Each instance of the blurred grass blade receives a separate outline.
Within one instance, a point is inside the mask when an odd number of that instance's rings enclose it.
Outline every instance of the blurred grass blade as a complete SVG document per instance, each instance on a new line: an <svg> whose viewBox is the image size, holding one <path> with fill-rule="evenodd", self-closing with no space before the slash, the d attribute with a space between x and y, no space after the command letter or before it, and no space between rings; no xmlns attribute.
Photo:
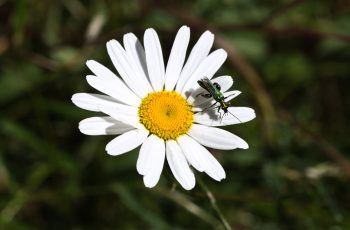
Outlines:
<svg viewBox="0 0 350 230"><path fill-rule="evenodd" d="M36 155L38 154L43 157L49 160L52 164L57 166L61 170L65 172L72 173L76 172L78 169L77 165L69 158L70 154L62 152L59 148L47 142L46 138L41 138L31 131L25 128L18 123L10 120L0 120L1 127L0 131L6 136L12 137L12 138L16 139L19 143L23 143L31 148L36 152L32 153Z"/></svg>
<svg viewBox="0 0 350 230"><path fill-rule="evenodd" d="M171 229L174 227L170 227L167 223L163 221L162 217L154 213L150 210L145 208L138 202L137 203L137 198L124 186L120 184L116 184L112 185L112 190L117 193L120 197L125 206L127 207L136 214L142 219L150 224L153 227L150 229Z"/></svg>
<svg viewBox="0 0 350 230"><path fill-rule="evenodd" d="M175 191L170 192L169 190L165 190L160 188L156 188L154 191L159 194L171 200L179 205L195 216L196 216L200 219L210 224L214 227L218 227L218 225L221 225L219 221L214 217L206 211L199 206L194 203L184 195L179 192Z"/></svg>

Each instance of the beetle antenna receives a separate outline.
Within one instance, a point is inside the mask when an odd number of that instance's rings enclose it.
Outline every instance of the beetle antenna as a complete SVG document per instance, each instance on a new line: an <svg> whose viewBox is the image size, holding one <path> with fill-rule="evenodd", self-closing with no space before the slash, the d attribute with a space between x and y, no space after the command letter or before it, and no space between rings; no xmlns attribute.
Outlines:
<svg viewBox="0 0 350 230"><path fill-rule="evenodd" d="M243 123L239 118L229 111L227 110L230 114L236 118L240 123Z"/></svg>

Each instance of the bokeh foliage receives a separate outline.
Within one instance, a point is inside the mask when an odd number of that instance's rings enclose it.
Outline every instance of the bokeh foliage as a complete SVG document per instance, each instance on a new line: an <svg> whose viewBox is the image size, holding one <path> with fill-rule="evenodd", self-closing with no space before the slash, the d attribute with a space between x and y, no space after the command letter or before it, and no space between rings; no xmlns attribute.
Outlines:
<svg viewBox="0 0 350 230"><path fill-rule="evenodd" d="M227 178L219 184L204 175L195 173L211 191L222 213L233 229L350 229L349 144L349 135L350 79L350 2L345 0L284 0L270 1L249 0L145 1L140 0L98 1L66 0L58 1L0 0L0 104L1 108L0 121L0 229L135 229L139 228L162 229L200 229L223 228L205 192L198 184L193 191L185 191L175 184L167 164L158 186L153 189L146 189L135 168L138 150L118 157L111 157L104 152L105 144L113 138L109 136L89 137L78 132L78 121L95 114L76 108L70 101L71 95L77 92L94 92L83 78L90 73L84 61L94 59L114 69L105 49L105 42L114 38L121 40L124 33L133 32L141 39L145 28L152 27L158 30L166 58L169 53L175 33L182 24L191 26L191 44L207 29L213 30L221 42L217 42L215 48L221 48L222 40L237 51L241 60L229 51L229 59L218 73L232 75L235 81L234 88L244 93L234 101L238 105L254 107L258 117L250 123L228 127L250 143L250 150L212 151L226 169ZM246 69L252 68L256 77L249 81ZM266 96L270 110L259 100Z"/></svg>

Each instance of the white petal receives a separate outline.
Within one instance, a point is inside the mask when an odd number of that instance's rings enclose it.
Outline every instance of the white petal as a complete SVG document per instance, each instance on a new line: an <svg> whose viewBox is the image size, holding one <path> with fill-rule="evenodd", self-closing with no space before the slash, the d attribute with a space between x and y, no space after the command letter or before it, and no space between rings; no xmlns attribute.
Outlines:
<svg viewBox="0 0 350 230"><path fill-rule="evenodd" d="M202 61L198 67L188 79L185 84L182 90L182 94L185 95L189 96L192 92L194 89L198 88L198 84L197 81L202 78L205 77L211 79L221 66L223 64L227 57L227 53L224 49L219 49L213 52Z"/></svg>
<svg viewBox="0 0 350 230"><path fill-rule="evenodd" d="M213 109L207 110L204 112L200 112L195 114L195 118L194 119L196 123L199 123L208 126L224 126L242 123L247 122L255 118L256 117L255 112L253 109L246 107L229 107L228 110L229 112L223 115L221 115L217 111L217 109ZM221 114L223 114L223 111L221 111ZM222 116L222 121L221 119Z"/></svg>
<svg viewBox="0 0 350 230"><path fill-rule="evenodd" d="M106 116L104 117L92 117L82 120L79 124L79 128L81 132L87 135L109 135L113 134L114 135L120 134L131 130L135 128L131 126L116 120L111 117Z"/></svg>
<svg viewBox="0 0 350 230"><path fill-rule="evenodd" d="M188 99L189 103L190 103L196 106L211 100L204 97L200 96L201 93L206 93L205 89L201 88L198 84L198 87L193 91ZM220 76L210 80L212 81L210 82L217 83L221 86L221 90L220 91L224 93L225 92L233 85L233 80L231 76L223 75L225 76Z"/></svg>
<svg viewBox="0 0 350 230"><path fill-rule="evenodd" d="M112 41L107 42L107 50L110 57L115 67L123 79L130 89L132 89L135 94L142 98L152 91L148 82L142 75L133 65L133 61L129 60L129 58L126 52L122 47L119 42L115 40L110 40Z"/></svg>
<svg viewBox="0 0 350 230"><path fill-rule="evenodd" d="M198 41L194 46L182 71L181 72L180 76L176 85L176 91L181 92L184 85L188 79L196 69L199 65L207 56L213 44L214 39L214 35L209 31L205 31L201 36Z"/></svg>
<svg viewBox="0 0 350 230"><path fill-rule="evenodd" d="M164 153L165 151L165 146L164 141L155 135L151 134L145 141L141 147L139 154L139 155L136 166L137 170L140 175L145 175L149 171L152 166L152 157L153 152L159 152L164 149Z"/></svg>
<svg viewBox="0 0 350 230"><path fill-rule="evenodd" d="M164 83L164 78L165 72L164 67L164 63L162 51L159 39L157 34L155 30L151 28L145 31L144 38L144 42L146 58L147 63L148 75L149 77L154 90L159 91L163 89Z"/></svg>
<svg viewBox="0 0 350 230"><path fill-rule="evenodd" d="M193 142L195 142L193 139L186 135L183 135L176 139L183 152L186 158L190 165L191 165L197 170L201 172L205 171L204 170L204 163L202 158L200 154L198 154L198 152L196 148L197 147L193 145Z"/></svg>
<svg viewBox="0 0 350 230"><path fill-rule="evenodd" d="M118 100L120 98L124 100L126 95L128 94L121 96L121 94L117 92L119 89L114 87L116 86L111 82L109 82L101 79L101 78L91 75L87 75L86 78L89 85L98 90ZM141 101L138 97L129 95L130 97L129 103L128 101L127 104L137 106L139 105Z"/></svg>
<svg viewBox="0 0 350 230"><path fill-rule="evenodd" d="M224 93L225 101L230 101L241 94L241 91L235 90L231 91L229 91Z"/></svg>
<svg viewBox="0 0 350 230"><path fill-rule="evenodd" d="M90 60L86 62L87 65L90 69L98 78L89 83L99 81L98 85L106 85L103 87L99 86L100 89L104 89L105 93L126 104L135 105L136 107L140 103L140 99L124 84L124 82L111 71L107 68L101 64L93 60Z"/></svg>
<svg viewBox="0 0 350 230"><path fill-rule="evenodd" d="M102 106L98 109L100 109L100 111L114 118L115 119L124 123L132 126L139 129L144 129L143 125L139 122L138 114L138 109L133 107L122 107L120 106L118 107Z"/></svg>
<svg viewBox="0 0 350 230"><path fill-rule="evenodd" d="M226 178L226 174L225 171L221 165L213 155L205 148L202 145L198 144L198 152L201 152L202 156L205 160L205 173L214 179L214 180L221 181L221 180Z"/></svg>
<svg viewBox="0 0 350 230"><path fill-rule="evenodd" d="M145 141L141 147L138 160L137 161L137 171L142 175L144 175L144 183L146 187L153 187L158 183L163 168L165 157L165 145L164 141L155 135L150 135Z"/></svg>
<svg viewBox="0 0 350 230"><path fill-rule="evenodd" d="M124 46L127 54L129 58L129 60L133 62L133 66L136 68L138 73L140 74L139 77L142 77L142 84L146 84L148 90L152 90L149 79L148 74L147 68L146 61L145 51L141 44L137 38L133 33L128 33L124 35L123 40Z"/></svg>
<svg viewBox="0 0 350 230"><path fill-rule="evenodd" d="M185 59L187 49L190 37L190 31L189 27L186 26L182 26L179 30L175 38L175 39L169 58L166 69L165 80L165 89L168 90L173 90L180 75Z"/></svg>
<svg viewBox="0 0 350 230"><path fill-rule="evenodd" d="M219 103L217 103L216 102L213 98L207 98L203 97L200 95L198 95L196 99L193 103L194 109L196 111L203 111L201 110L211 107L209 106L213 106L213 108L217 108L219 105ZM234 91L230 91L223 93L223 94L225 98L224 100L227 102L229 102L236 97L241 94L241 91L235 90ZM214 106L212 105L215 104L215 103L217 104ZM199 108L199 110L196 109Z"/></svg>
<svg viewBox="0 0 350 230"><path fill-rule="evenodd" d="M237 136L229 132L222 129L204 126L204 125L193 124L193 125L189 132L189 135L195 139L196 141L205 146L216 149L220 149L227 150L239 148L243 149L247 149L249 147L248 145L244 140Z"/></svg>
<svg viewBox="0 0 350 230"><path fill-rule="evenodd" d="M184 135L177 139L187 159L191 164L194 167L199 171L205 171L209 176L218 181L223 180L226 176L225 171L221 165L211 153L205 148L193 139L186 135Z"/></svg>
<svg viewBox="0 0 350 230"><path fill-rule="evenodd" d="M195 179L194 175L189 166L184 155L181 150L181 149L177 143L173 140L170 140L166 142L166 154L168 163L173 174L176 179L181 185L184 189L188 190L192 189L195 185Z"/></svg>
<svg viewBox="0 0 350 230"><path fill-rule="evenodd" d="M109 96L97 94L81 93L77 93L73 95L71 99L74 104L80 108L92 111L100 112L100 108L98 108L102 105L110 106L114 106L116 104L120 104L120 102Z"/></svg>
<svg viewBox="0 0 350 230"><path fill-rule="evenodd" d="M144 142L144 141L147 137L149 132L145 130L140 130L136 129L127 132L115 138L107 144L106 149L106 150L109 155L113 155L113 156L122 154L130 151L136 148Z"/></svg>

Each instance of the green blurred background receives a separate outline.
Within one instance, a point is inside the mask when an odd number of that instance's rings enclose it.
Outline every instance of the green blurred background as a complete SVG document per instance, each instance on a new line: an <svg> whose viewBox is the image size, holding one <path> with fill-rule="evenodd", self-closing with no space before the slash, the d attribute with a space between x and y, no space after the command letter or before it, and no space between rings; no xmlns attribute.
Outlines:
<svg viewBox="0 0 350 230"><path fill-rule="evenodd" d="M102 1L64 0L60 1L0 0L0 134L0 229L224 229L215 207L219 208L232 229L350 229L350 174L349 153L350 63L350 2L346 0L329 1L325 0L250 0L144 1L140 0ZM78 131L78 121L97 114L74 107L70 99L75 92L96 92L85 82L85 76L90 73L84 61L94 59L113 69L104 44L112 38L121 40L124 33L133 32L141 39L146 28L153 27L159 33L166 60L178 27L185 24L191 27L191 45L207 28L216 34L215 48L224 48L230 55L217 75L227 74L234 77L234 88L244 93L233 102L237 105L252 107L257 111L257 118L246 124L232 126L227 129L242 137L251 145L249 150L220 151L210 150L223 165L228 177L219 183L196 171L196 178L201 178L213 195L216 201L207 196L207 190L197 184L194 190L185 191L176 185L167 164L157 188L145 189L141 176L136 171L137 150L117 157L108 156L103 148L113 136L85 136Z"/></svg>

